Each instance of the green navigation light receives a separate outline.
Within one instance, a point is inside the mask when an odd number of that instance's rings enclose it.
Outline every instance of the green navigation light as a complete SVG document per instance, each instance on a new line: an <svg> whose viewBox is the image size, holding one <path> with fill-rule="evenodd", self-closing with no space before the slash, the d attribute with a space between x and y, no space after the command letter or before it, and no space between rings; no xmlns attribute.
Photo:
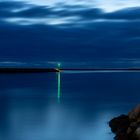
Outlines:
<svg viewBox="0 0 140 140"><path fill-rule="evenodd" d="M62 67L61 66L61 63L58 63L58 68Z"/></svg>

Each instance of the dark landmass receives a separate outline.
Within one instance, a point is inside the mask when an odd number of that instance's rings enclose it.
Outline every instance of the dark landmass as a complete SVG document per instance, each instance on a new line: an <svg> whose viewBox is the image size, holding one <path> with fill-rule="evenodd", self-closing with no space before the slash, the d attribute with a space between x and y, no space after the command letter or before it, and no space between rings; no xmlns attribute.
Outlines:
<svg viewBox="0 0 140 140"><path fill-rule="evenodd" d="M140 72L140 68L116 68L118 69L114 68L103 68L105 69L101 68L100 69L98 68L90 69L82 68L84 69L80 68L62 68L64 69L60 68L18 68L14 67L10 68L12 67L7 68L1 67L0 69L0 73L38 73L53 72L68 71L86 71L101 72Z"/></svg>
<svg viewBox="0 0 140 140"><path fill-rule="evenodd" d="M140 68L107 68L101 69L103 68L97 69L99 68L92 69L80 68L82 69L78 68L62 68L64 69L60 68L20 68L12 67L4 68L6 67L1 67L0 69L0 73L39 73L54 72L69 71L86 71L101 72L140 72Z"/></svg>
<svg viewBox="0 0 140 140"><path fill-rule="evenodd" d="M0 73L39 73L52 72L59 72L59 70L57 69L53 69L49 68L51 69L47 68L0 68Z"/></svg>
<svg viewBox="0 0 140 140"><path fill-rule="evenodd" d="M112 131L115 135L114 139L117 140L140 140L140 105L137 105L135 108L126 115L121 115L112 119L111 121L110 119L109 126L110 126Z"/></svg>

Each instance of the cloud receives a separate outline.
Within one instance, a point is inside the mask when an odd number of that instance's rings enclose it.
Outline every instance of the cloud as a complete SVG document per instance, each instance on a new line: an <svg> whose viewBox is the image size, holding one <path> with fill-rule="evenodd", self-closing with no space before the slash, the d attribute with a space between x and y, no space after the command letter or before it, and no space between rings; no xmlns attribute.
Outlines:
<svg viewBox="0 0 140 140"><path fill-rule="evenodd" d="M60 7L63 5L75 6L84 7L88 8L86 9L95 7L103 10L106 12L111 12L116 11L121 9L133 7L140 6L140 4L139 0L111 0L107 1L101 0L85 0L87 1L83 0L40 0L42 1L36 0L24 0L24 2L37 5L44 6L59 8ZM17 1L22 1L20 0L14 0Z"/></svg>
<svg viewBox="0 0 140 140"><path fill-rule="evenodd" d="M128 39L135 36L139 36L140 31L138 29L140 24L136 23L127 24L121 23L120 24L114 23L106 23L108 24L102 23L96 23L92 27L85 29L71 28L63 29L55 28L51 26L40 25L24 26L11 26L9 25L5 27L0 28L1 35L0 38L0 57L6 58L13 59L13 61L17 60L22 61L20 60L29 61L54 61L59 62L57 61L72 62L87 62L85 61L91 62L95 62L96 60L105 62L106 61L119 59L123 58L139 58L139 53L140 49L139 48L140 42L136 42Z"/></svg>
<svg viewBox="0 0 140 140"><path fill-rule="evenodd" d="M110 19L118 19L133 20L140 20L140 7L132 7L134 8L129 8L120 10L115 12L109 13L105 15L105 18Z"/></svg>
<svg viewBox="0 0 140 140"><path fill-rule="evenodd" d="M22 2L11 2L7 1L5 2L0 2L0 17L1 21L18 24L21 25L31 25L35 24L54 25L68 27L70 26L81 27L97 22L130 22L133 20L140 20L140 9L139 7L127 8L117 11L113 12L105 12L101 9L96 7L92 7L88 8L86 6L68 5L60 5L60 8L56 7L43 6L24 3Z"/></svg>
<svg viewBox="0 0 140 140"><path fill-rule="evenodd" d="M0 2L0 54L1 58L5 58L12 59L15 63L15 60L19 60L19 62L32 61L39 61L68 62L72 65L73 62L79 63L80 62L88 62L89 65L94 63L99 66L104 65L111 66L107 63L110 61L112 66L114 62L119 62L125 59L129 61L131 59L139 59L140 55L140 40L139 42L140 34L140 27L139 29L140 22L139 15L140 7L127 8L123 9L113 12L105 12L101 9L96 7L88 8L86 6L68 5L61 5L60 8L52 7L48 6L40 5L29 4L21 2L6 2ZM123 67L124 63L118 63ZM124 62L128 65L128 63Z"/></svg>

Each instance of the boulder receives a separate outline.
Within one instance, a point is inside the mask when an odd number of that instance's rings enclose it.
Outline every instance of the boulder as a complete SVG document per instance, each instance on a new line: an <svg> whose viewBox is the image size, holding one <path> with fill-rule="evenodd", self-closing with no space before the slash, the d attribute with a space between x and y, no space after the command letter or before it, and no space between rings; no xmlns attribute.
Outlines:
<svg viewBox="0 0 140 140"><path fill-rule="evenodd" d="M140 119L140 104L138 105L128 113L129 118L133 120L137 120Z"/></svg>
<svg viewBox="0 0 140 140"><path fill-rule="evenodd" d="M109 127L110 126L113 133L117 134L121 132L125 132L124 131L126 132L130 124L129 119L130 118L126 115L121 115L121 116L113 118L109 123Z"/></svg>
<svg viewBox="0 0 140 140"><path fill-rule="evenodd" d="M140 104L138 105L134 108L126 115L124 115L124 114L114 118L109 121L109 125L111 129L111 130L115 135L114 139L117 140L140 140Z"/></svg>
<svg viewBox="0 0 140 140"><path fill-rule="evenodd" d="M138 127L135 132L134 137L136 137L137 140L140 140L140 127Z"/></svg>

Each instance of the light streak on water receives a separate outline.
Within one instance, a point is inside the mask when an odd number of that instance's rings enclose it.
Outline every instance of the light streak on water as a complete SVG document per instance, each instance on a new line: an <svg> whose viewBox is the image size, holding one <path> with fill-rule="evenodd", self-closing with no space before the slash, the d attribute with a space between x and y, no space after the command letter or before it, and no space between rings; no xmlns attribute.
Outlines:
<svg viewBox="0 0 140 140"><path fill-rule="evenodd" d="M58 84L58 92L57 97L58 103L60 103L61 97L61 75L60 70L57 74ZM59 63L57 64L58 70L59 70L61 66L61 63Z"/></svg>
<svg viewBox="0 0 140 140"><path fill-rule="evenodd" d="M61 95L61 76L60 72L57 73L58 83L58 96L57 94L58 103L60 103Z"/></svg>
<svg viewBox="0 0 140 140"><path fill-rule="evenodd" d="M73 74L88 73L136 73L134 72L140 73L140 69L97 69L91 70L93 69L89 70L91 69L88 70L84 69L79 70L81 69L60 69L61 64L59 63L58 62L58 67L57 78L58 82L57 80L58 85L58 89L57 98L59 104L61 100L61 73Z"/></svg>

